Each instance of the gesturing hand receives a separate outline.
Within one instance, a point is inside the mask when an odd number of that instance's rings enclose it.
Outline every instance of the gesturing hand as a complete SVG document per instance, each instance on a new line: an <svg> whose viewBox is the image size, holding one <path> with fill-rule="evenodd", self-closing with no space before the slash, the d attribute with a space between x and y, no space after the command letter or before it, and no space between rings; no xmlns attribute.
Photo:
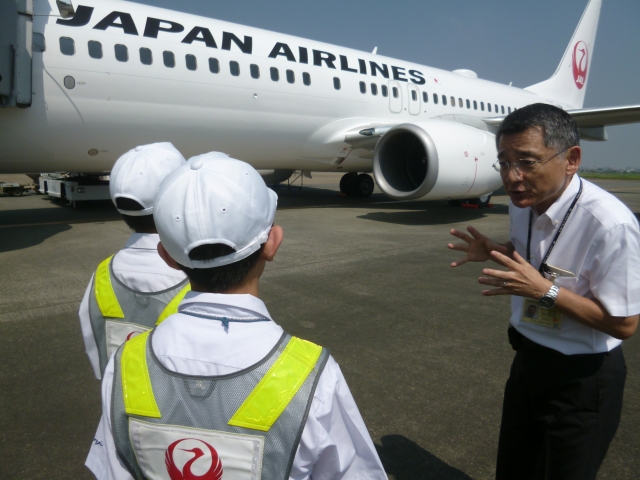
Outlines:
<svg viewBox="0 0 640 480"><path fill-rule="evenodd" d="M507 294L539 299L551 288L553 282L541 276L539 272L521 256L515 251L513 255L513 260L506 256L498 252L494 251L491 255L493 260L509 269L508 271L495 270L491 269L483 269L482 273L488 277L479 277L479 283L490 286L498 287L497 289L485 290L481 293L486 296L503 295Z"/></svg>
<svg viewBox="0 0 640 480"><path fill-rule="evenodd" d="M506 255L508 252L508 248L493 241L481 233L473 227L470 226L466 228L471 235L465 233L454 229L450 230L450 234L462 240L465 243L450 243L447 245L449 249L465 252L466 256L457 261L451 263L452 267L460 266L468 262L483 262L491 259L491 251L497 251Z"/></svg>

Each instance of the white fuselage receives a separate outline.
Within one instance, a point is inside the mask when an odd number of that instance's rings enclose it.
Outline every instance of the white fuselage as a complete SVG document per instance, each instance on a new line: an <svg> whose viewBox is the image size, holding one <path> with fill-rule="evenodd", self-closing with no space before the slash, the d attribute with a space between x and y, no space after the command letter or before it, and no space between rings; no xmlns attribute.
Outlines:
<svg viewBox="0 0 640 480"><path fill-rule="evenodd" d="M85 0L78 2L76 20L61 21L53 1L35 0L34 31L45 35L46 51L33 53L33 104L28 108L0 108L0 172L108 172L119 156L136 145L170 140L187 158L211 150L221 151L248 162L258 169L293 169L311 171L372 171L371 153L347 144L344 132L369 126L419 122L453 115L486 118L545 99L521 89L369 53L193 15L125 2ZM72 38L75 52L71 56L61 53L60 37ZM99 42L103 58L91 58L88 42ZM116 60L115 45L125 45L129 60ZM152 65L141 63L140 48L151 49ZM172 52L176 66L165 67L164 52ZM195 55L196 70L187 69L186 55ZM239 76L231 75L231 61L239 65ZM73 89L65 87L65 77L72 77L74 85ZM252 78L251 64L259 68L259 78ZM73 27L73 21L81 23L81 7L87 24ZM272 80L271 69L278 69L279 81ZM212 73L210 66L218 61L219 73ZM305 73L310 77L310 86L303 83ZM340 90L334 87L335 78L339 78Z"/></svg>

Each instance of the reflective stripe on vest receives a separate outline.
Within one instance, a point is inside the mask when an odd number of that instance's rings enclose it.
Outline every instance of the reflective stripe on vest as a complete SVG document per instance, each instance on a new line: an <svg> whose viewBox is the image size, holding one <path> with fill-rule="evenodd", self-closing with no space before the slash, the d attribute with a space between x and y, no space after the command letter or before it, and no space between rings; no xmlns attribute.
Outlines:
<svg viewBox="0 0 640 480"><path fill-rule="evenodd" d="M228 425L265 431L269 430L296 394L315 365L322 351L322 347L293 336L282 353L228 422Z"/></svg>
<svg viewBox="0 0 640 480"><path fill-rule="evenodd" d="M190 283L188 283L170 302L165 308L159 316L155 324L158 325L164 321L167 317L175 313L177 313L179 304L181 303L185 296L191 289Z"/></svg>
<svg viewBox="0 0 640 480"><path fill-rule="evenodd" d="M315 366L322 351L322 347L293 336L281 354L228 422L232 426L268 431L292 400ZM156 402L150 380L146 358L147 340L150 332L146 332L127 341L124 346L121 361L123 398L126 413L148 417L161 418L161 414Z"/></svg>
<svg viewBox="0 0 640 480"><path fill-rule="evenodd" d="M112 255L100 263L96 271L94 291L98 306L103 316L111 318L125 318L124 314L115 294L111 281L109 267L111 261L114 255Z"/></svg>
<svg viewBox="0 0 640 480"><path fill-rule="evenodd" d="M146 351L147 341L150 331L149 331L132 338L125 343L123 350L121 359L122 379L122 385L125 408L126 413L156 418L161 418L161 414L156 402L150 380L146 356Z"/></svg>

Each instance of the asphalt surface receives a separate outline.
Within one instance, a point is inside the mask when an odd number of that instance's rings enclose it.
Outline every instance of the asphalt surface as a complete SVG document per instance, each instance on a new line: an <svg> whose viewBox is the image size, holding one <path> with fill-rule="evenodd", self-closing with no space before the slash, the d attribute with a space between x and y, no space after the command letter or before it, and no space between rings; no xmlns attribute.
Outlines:
<svg viewBox="0 0 640 480"><path fill-rule="evenodd" d="M508 238L507 197L494 197L494 207L482 210L449 207L445 202L391 202L377 191L370 199L358 200L340 196L337 191L338 176L325 174L306 181L302 191L279 188L280 199L276 222L284 227L285 240L275 261L267 267L260 291L274 319L291 333L328 347L340 364L390 477L396 480L421 479L488 479L494 476L503 387L513 355L506 336L509 313L509 298L482 298L477 280L482 266L475 264L452 269L448 265L457 256L446 249L450 229L472 225L498 240ZM93 377L84 350L76 311L90 277L99 262L122 247L130 232L109 202L73 209L36 194L16 198L0 196L0 460L0 479L92 479L83 464L100 416L99 384ZM625 343L628 373L622 422L598 478L603 479L637 479L640 466L640 342L634 337ZM597 181L618 196L636 213L640 212L640 181Z"/></svg>

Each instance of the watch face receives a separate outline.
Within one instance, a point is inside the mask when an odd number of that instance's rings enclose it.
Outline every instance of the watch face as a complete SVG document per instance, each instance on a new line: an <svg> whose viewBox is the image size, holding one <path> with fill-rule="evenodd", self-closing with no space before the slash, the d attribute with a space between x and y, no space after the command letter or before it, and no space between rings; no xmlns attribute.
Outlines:
<svg viewBox="0 0 640 480"><path fill-rule="evenodd" d="M552 298L552 297L544 295L539 301L540 306L543 308L548 309L552 308L555 303L555 299Z"/></svg>

